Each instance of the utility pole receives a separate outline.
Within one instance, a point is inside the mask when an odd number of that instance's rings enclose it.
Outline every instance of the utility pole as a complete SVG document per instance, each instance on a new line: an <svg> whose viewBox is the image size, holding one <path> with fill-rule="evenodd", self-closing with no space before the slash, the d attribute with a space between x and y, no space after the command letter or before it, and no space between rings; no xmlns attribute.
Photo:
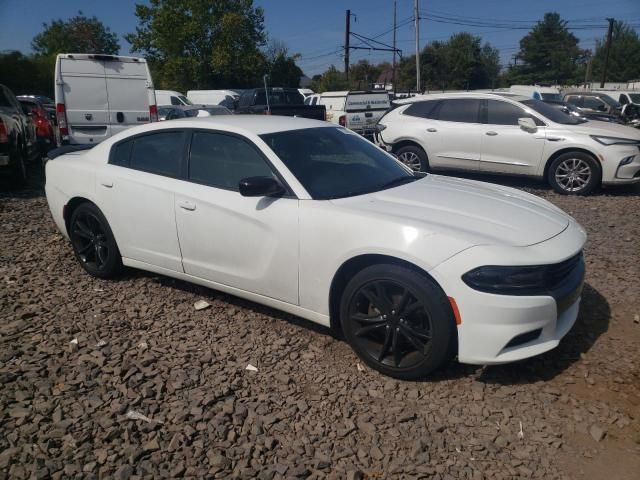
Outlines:
<svg viewBox="0 0 640 480"><path fill-rule="evenodd" d="M396 0L394 0L393 23L393 49L392 76L392 82L394 93L397 92L396 81L396 28L397 30L396 23Z"/></svg>
<svg viewBox="0 0 640 480"><path fill-rule="evenodd" d="M349 44L350 38L350 21L351 13L349 9L346 12L346 19L345 42L345 47L344 45L345 53L344 66L345 74L345 78L348 83L349 77L349 54L350 48Z"/></svg>
<svg viewBox="0 0 640 480"><path fill-rule="evenodd" d="M606 80L608 68L610 50L611 46L612 40L613 27L615 20L614 18L606 18L609 23L607 37L606 49L605 54L605 61L603 75L601 83L599 88L604 88Z"/></svg>
<svg viewBox="0 0 640 480"><path fill-rule="evenodd" d="M419 40L419 4L418 6L419 0L414 0L414 13L415 35L415 46L416 68L416 89L419 93L421 91L420 68L420 63Z"/></svg>

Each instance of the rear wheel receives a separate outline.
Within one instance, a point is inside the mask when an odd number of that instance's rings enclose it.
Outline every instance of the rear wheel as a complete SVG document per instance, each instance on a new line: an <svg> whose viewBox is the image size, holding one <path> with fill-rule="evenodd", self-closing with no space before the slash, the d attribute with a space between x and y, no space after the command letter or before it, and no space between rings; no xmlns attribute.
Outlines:
<svg viewBox="0 0 640 480"><path fill-rule="evenodd" d="M83 203L73 211L69 227L69 233L75 256L86 271L93 276L101 278L112 278L122 269L122 259L114 237L106 219L98 207L90 203Z"/></svg>
<svg viewBox="0 0 640 480"><path fill-rule="evenodd" d="M340 313L342 330L353 349L366 364L386 375L402 379L415 379L422 378L445 364L454 354L456 342L455 322L447 297L439 286L430 278L406 267L395 265L382 264L365 268L349 281L342 296Z"/></svg>
<svg viewBox="0 0 640 480"><path fill-rule="evenodd" d="M428 171L428 159L426 154L423 149L415 145L407 145L402 147L401 147L395 152L399 160L414 171L424 172Z"/></svg>
<svg viewBox="0 0 640 480"><path fill-rule="evenodd" d="M601 177L601 172L600 167L596 161L591 155L581 152L568 152L557 157L552 163L549 168L547 176L548 181L554 190L561 194L580 195L586 195L592 192L600 185Z"/></svg>

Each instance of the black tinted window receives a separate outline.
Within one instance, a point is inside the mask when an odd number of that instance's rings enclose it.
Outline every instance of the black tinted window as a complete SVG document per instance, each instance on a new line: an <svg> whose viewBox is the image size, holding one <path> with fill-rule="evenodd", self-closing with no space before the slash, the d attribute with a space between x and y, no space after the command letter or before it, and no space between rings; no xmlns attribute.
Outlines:
<svg viewBox="0 0 640 480"><path fill-rule="evenodd" d="M480 101L479 99L448 99L442 101L438 113L438 119L442 121L446 121L470 123L478 123L478 120Z"/></svg>
<svg viewBox="0 0 640 480"><path fill-rule="evenodd" d="M180 102L179 98L175 96L172 96L170 97L171 105L182 105L182 102Z"/></svg>
<svg viewBox="0 0 640 480"><path fill-rule="evenodd" d="M497 125L518 125L518 118L534 118L525 112L522 108L503 101L493 100L488 100L487 111L487 123Z"/></svg>
<svg viewBox="0 0 640 480"><path fill-rule="evenodd" d="M265 161L255 148L246 141L234 136L216 133L194 132L191 145L189 172L189 179L196 182L227 189L237 190L240 180L247 177L258 176L272 176L272 171Z"/></svg>
<svg viewBox="0 0 640 480"><path fill-rule="evenodd" d="M133 168L171 177L178 177L180 172L180 166L183 147L183 132L164 132L146 135L135 138L131 154L130 166Z"/></svg>
<svg viewBox="0 0 640 480"><path fill-rule="evenodd" d="M116 165L123 166L128 166L134 141L132 140L119 143L113 147L110 156L109 163Z"/></svg>
<svg viewBox="0 0 640 480"><path fill-rule="evenodd" d="M436 118L437 107L440 102L438 101L424 101L422 102L417 102L410 105L404 112L404 114L416 117L425 118L429 118L431 119Z"/></svg>
<svg viewBox="0 0 640 480"><path fill-rule="evenodd" d="M565 100L566 102L576 106L578 107L582 107L582 97L576 96L568 96L570 97L566 97Z"/></svg>
<svg viewBox="0 0 640 480"><path fill-rule="evenodd" d="M606 107L605 108L605 103L603 101L596 97L591 97L585 96L583 104L584 108L593 109L595 110L600 109L604 110Z"/></svg>
<svg viewBox="0 0 640 480"><path fill-rule="evenodd" d="M8 107L13 108L13 106L9 99L6 89L0 88L0 106L3 107Z"/></svg>

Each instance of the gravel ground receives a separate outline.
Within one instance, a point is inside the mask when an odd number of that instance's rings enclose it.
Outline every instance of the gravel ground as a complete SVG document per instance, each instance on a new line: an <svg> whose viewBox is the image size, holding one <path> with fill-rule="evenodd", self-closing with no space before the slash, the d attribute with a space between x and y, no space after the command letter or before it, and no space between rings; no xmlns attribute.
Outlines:
<svg viewBox="0 0 640 480"><path fill-rule="evenodd" d="M609 191L587 198L565 198L534 182L490 178L541 195L571 213L588 231L586 284L579 322L556 350L517 364L483 368L454 364L426 382L395 381L361 366L349 346L323 328L279 312L214 291L131 269L115 282L90 278L73 259L71 248L54 226L39 188L0 193L0 478L117 478L199 477L212 478L431 478L436 479L587 478L636 479L640 466L640 252L640 187ZM196 301L205 300L211 307L196 311ZM258 371L244 369L251 363Z"/></svg>

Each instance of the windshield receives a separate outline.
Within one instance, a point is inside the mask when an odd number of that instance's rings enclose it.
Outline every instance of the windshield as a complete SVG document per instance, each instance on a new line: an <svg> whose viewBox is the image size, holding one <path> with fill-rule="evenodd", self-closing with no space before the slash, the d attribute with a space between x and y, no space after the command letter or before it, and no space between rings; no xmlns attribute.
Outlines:
<svg viewBox="0 0 640 480"><path fill-rule="evenodd" d="M560 110L549 105L539 100L528 99L521 102L521 103L539 113L550 120L556 123L563 124L573 125L585 122L577 117L567 115Z"/></svg>
<svg viewBox="0 0 640 480"><path fill-rule="evenodd" d="M541 96L543 101L561 101L562 99L560 94L558 93L542 93Z"/></svg>
<svg viewBox="0 0 640 480"><path fill-rule="evenodd" d="M181 95L178 97L183 104L188 105L192 105L192 103L188 98L183 95Z"/></svg>
<svg viewBox="0 0 640 480"><path fill-rule="evenodd" d="M631 94L628 94L629 97L632 103L640 104L640 93L635 93Z"/></svg>
<svg viewBox="0 0 640 480"><path fill-rule="evenodd" d="M287 131L261 135L262 140L269 146L295 176L314 199L325 200L365 194L370 193L413 181L419 178L397 161L365 139L347 129L331 127L319 127Z"/></svg>

